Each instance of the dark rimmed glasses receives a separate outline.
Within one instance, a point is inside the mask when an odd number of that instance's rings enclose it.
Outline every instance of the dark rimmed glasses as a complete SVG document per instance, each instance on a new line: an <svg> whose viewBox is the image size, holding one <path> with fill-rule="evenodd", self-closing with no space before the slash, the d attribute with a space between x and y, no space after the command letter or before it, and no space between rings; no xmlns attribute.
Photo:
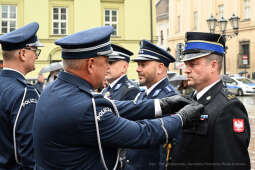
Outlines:
<svg viewBox="0 0 255 170"><path fill-rule="evenodd" d="M24 49L30 50L35 52L36 56L39 56L41 52L41 49L36 49L38 48L34 49L29 47L27 47Z"/></svg>

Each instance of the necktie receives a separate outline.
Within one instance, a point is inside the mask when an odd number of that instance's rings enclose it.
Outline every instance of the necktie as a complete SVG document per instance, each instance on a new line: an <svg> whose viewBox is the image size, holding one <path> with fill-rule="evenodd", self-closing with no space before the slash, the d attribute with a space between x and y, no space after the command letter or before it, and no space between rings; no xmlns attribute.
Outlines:
<svg viewBox="0 0 255 170"><path fill-rule="evenodd" d="M197 98L195 93L192 98L193 98L193 100L197 101Z"/></svg>

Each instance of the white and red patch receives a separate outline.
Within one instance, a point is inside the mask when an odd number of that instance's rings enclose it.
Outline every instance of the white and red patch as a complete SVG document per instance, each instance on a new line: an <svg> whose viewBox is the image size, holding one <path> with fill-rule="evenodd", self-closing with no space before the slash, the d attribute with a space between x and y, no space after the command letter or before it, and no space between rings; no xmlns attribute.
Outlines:
<svg viewBox="0 0 255 170"><path fill-rule="evenodd" d="M233 119L233 128L234 132L238 132L239 133L244 132L245 128L244 127L244 119Z"/></svg>

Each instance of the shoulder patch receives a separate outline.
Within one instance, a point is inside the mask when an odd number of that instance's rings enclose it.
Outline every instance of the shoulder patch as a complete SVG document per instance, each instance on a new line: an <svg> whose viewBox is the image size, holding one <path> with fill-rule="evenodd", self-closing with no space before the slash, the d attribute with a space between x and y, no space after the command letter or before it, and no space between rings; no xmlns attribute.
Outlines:
<svg viewBox="0 0 255 170"><path fill-rule="evenodd" d="M244 119L233 119L233 128L234 132L235 132L239 133L244 132L245 129L243 128L245 127L244 124Z"/></svg>
<svg viewBox="0 0 255 170"><path fill-rule="evenodd" d="M100 121L101 121L101 117L103 117L103 115L107 112L112 112L112 109L108 107L106 107L102 108L98 113L97 116L97 120Z"/></svg>

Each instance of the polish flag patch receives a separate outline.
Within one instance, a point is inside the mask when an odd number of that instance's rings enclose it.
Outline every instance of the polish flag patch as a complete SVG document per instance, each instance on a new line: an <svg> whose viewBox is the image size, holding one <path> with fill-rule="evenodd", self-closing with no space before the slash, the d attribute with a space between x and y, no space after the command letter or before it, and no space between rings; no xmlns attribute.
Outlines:
<svg viewBox="0 0 255 170"><path fill-rule="evenodd" d="M244 132L244 119L233 119L233 128L234 132L238 132L239 133Z"/></svg>

